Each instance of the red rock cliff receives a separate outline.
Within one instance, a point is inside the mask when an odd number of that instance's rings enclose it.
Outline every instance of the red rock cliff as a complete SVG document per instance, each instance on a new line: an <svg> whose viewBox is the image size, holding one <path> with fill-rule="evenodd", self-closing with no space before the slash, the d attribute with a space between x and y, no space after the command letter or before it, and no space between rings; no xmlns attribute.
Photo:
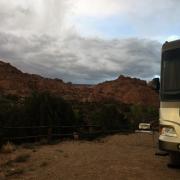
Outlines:
<svg viewBox="0 0 180 180"><path fill-rule="evenodd" d="M146 82L139 79L121 76L116 80L104 82L93 86L74 85L69 83L65 83L59 79L52 79L44 78L38 75L34 75L21 72L21 71L7 63L0 61L0 92L4 94L11 94L19 96L26 96L30 95L32 91L36 90L37 91L48 91L55 94L59 95L68 100L92 102L108 100L114 100L125 103L130 104L137 104L146 105L159 106L158 94L149 87L147 86Z"/></svg>

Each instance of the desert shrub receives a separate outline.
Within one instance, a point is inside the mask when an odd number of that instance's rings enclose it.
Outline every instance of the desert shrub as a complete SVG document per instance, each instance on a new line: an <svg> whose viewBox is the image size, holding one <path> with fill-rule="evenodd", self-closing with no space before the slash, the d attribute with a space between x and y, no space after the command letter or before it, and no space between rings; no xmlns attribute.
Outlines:
<svg viewBox="0 0 180 180"><path fill-rule="evenodd" d="M129 129L129 122L127 118L126 119L126 115L122 110L122 106L118 104L102 104L98 109L93 112L91 116L93 124L97 125L98 126L102 127L103 130L120 130Z"/></svg>
<svg viewBox="0 0 180 180"><path fill-rule="evenodd" d="M47 135L48 128L39 129L39 128L34 129L28 128L19 128L22 127L32 127L46 126L50 128L56 126L71 126L76 123L74 113L70 104L60 97L55 96L50 94L46 92L40 93L34 92L31 96L24 99L20 101L15 98L9 97L0 97L0 98L0 142L3 136L8 138L11 137L19 137L30 136L43 135ZM66 133L73 132L73 129L62 129L61 132L57 129L53 128L54 133ZM19 127L18 131L12 127ZM1 128L2 127L10 127L9 129L5 128L5 129Z"/></svg>
<svg viewBox="0 0 180 180"><path fill-rule="evenodd" d="M82 109L73 109L75 121L74 125L75 123L75 126L79 126L83 125L84 121L83 114L81 110Z"/></svg>
<svg viewBox="0 0 180 180"><path fill-rule="evenodd" d="M66 101L59 97L54 96L48 93L45 92L40 94L38 93L33 93L33 95L25 100L25 103L26 115L28 115L28 117L27 119L31 122L28 122L32 125L46 125L50 126L61 125L72 125L74 119L74 115L71 106Z"/></svg>
<svg viewBox="0 0 180 180"><path fill-rule="evenodd" d="M16 147L15 149L15 145L9 142L8 142L1 147L1 152L4 153L13 153L11 152L15 151Z"/></svg>
<svg viewBox="0 0 180 180"><path fill-rule="evenodd" d="M104 130L133 130L137 128L140 122L148 122L157 121L158 123L158 112L159 112L157 107L150 106L134 105L130 105L116 102L112 101L105 101L107 102L95 103L83 103L76 105L73 106L77 113L77 109L78 111L78 116L81 117L81 124L86 125L95 125L100 127ZM88 131L88 129L85 130Z"/></svg>
<svg viewBox="0 0 180 180"><path fill-rule="evenodd" d="M130 111L128 115L128 119L129 118L134 129L136 129L138 127L139 123L145 122L146 123L150 123L155 121L159 122L158 121L159 112L157 107L149 106L135 105L131 105L130 107Z"/></svg>

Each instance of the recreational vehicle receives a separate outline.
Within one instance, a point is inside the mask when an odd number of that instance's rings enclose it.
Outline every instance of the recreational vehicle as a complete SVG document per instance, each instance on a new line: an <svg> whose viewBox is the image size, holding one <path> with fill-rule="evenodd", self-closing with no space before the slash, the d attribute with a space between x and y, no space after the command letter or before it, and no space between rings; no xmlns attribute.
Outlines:
<svg viewBox="0 0 180 180"><path fill-rule="evenodd" d="M160 127L159 144L159 148L168 152L169 152L171 161L174 164L180 163L180 40L176 40L176 41L167 42L166 41L162 47L161 70L161 76L160 99Z"/></svg>

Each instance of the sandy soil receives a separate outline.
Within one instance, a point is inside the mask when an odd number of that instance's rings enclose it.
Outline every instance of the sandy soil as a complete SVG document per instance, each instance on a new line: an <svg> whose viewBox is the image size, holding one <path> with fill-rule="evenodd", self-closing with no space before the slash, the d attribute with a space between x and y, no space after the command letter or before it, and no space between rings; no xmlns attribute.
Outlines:
<svg viewBox="0 0 180 180"><path fill-rule="evenodd" d="M115 135L91 142L83 141L68 141L53 145L49 145L30 147L26 148L18 147L15 152L8 154L0 154L0 179L17 180L69 180L117 180L160 180L164 179L169 180L180 180L180 169L171 169L167 167L168 157L155 156L156 147L151 134L132 134L130 135ZM22 162L17 162L15 159L20 156L25 155L23 154L31 156Z"/></svg>

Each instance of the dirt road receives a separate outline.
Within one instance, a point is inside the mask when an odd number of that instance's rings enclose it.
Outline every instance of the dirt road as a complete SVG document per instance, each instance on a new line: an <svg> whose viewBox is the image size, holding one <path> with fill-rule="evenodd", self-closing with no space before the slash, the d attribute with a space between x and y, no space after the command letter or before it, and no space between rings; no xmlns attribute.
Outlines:
<svg viewBox="0 0 180 180"><path fill-rule="evenodd" d="M96 140L91 142L83 141L68 141L53 145L47 145L35 147L29 147L29 149L20 147L14 152L10 154L0 154L0 179L17 180L84 180L142 180L160 180L164 179L169 180L180 180L180 169L170 169L167 167L168 157L155 156L155 150L152 138L152 135L146 134L132 134L130 135L115 135L104 138L100 140ZM18 162L16 158L25 155L29 155L28 158Z"/></svg>

